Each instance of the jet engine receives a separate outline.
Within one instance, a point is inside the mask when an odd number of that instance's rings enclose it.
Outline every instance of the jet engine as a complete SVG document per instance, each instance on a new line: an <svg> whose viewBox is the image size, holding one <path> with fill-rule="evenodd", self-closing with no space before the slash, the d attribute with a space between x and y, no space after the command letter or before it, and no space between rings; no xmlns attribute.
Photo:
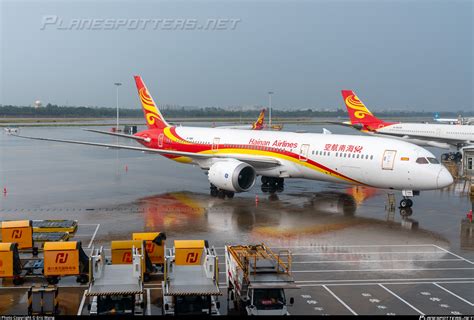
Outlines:
<svg viewBox="0 0 474 320"><path fill-rule="evenodd" d="M218 188L221 189L234 192L244 192L250 190L256 182L256 170L251 166L243 162L234 160L236 161L220 161L215 163L209 168L208 175L209 181Z"/></svg>

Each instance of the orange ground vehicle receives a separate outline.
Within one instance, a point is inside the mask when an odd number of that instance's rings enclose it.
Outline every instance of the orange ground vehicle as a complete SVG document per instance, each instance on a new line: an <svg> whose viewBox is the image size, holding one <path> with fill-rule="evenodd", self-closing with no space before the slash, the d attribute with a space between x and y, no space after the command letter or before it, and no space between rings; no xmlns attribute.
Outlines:
<svg viewBox="0 0 474 320"><path fill-rule="evenodd" d="M88 282L89 278L89 259L83 250L80 241L72 241L68 242L46 242L44 245L44 274L49 284L56 284L61 276L77 276L77 281L83 284Z"/></svg>
<svg viewBox="0 0 474 320"><path fill-rule="evenodd" d="M15 285L22 284L22 279L21 275L22 271L22 263L21 263L18 251L18 243L7 243L3 242L5 243L0 243L0 278L12 278Z"/></svg>
<svg viewBox="0 0 474 320"><path fill-rule="evenodd" d="M218 298L221 294L218 281L219 275L217 254L214 248L210 248L206 240L174 240L174 247L166 250L165 260L164 277L162 284L162 290L163 300L162 309L163 315L208 315L219 315L219 309L220 305Z"/></svg>
<svg viewBox="0 0 474 320"><path fill-rule="evenodd" d="M18 249L29 249L33 248L33 235L32 220L21 220L19 221L5 221L1 222L1 226L2 242L13 243L18 243Z"/></svg>
<svg viewBox="0 0 474 320"><path fill-rule="evenodd" d="M133 253L132 248L136 248L140 254L144 253L142 261L142 267L143 277L144 281L149 281L151 273L155 272L155 269L146 250L143 249L147 246L145 240L116 240L111 242L112 265L119 264L132 264L133 260Z"/></svg>
<svg viewBox="0 0 474 320"><path fill-rule="evenodd" d="M145 240L145 247L148 255L151 261L154 265L162 267L164 263L164 259L165 243L166 237L165 233L157 232L148 232L144 233L132 233L132 240Z"/></svg>

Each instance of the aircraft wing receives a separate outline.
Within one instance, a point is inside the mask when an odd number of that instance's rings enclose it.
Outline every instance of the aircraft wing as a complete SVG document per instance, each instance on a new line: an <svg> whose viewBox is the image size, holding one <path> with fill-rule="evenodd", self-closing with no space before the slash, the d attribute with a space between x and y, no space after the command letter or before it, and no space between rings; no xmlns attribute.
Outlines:
<svg viewBox="0 0 474 320"><path fill-rule="evenodd" d="M85 131L108 135L120 137L137 140L149 142L150 140L149 138L145 138L133 135L120 133L104 131L100 130L88 129L82 129Z"/></svg>
<svg viewBox="0 0 474 320"><path fill-rule="evenodd" d="M165 155L172 155L188 157L195 160L216 159L235 159L249 164L255 167L262 168L268 168L280 166L281 164L279 160L271 157L259 156L232 154L210 154L186 152L173 150L154 149L152 148L121 145L89 142L72 140L45 138L17 135L13 135L16 137L28 139L76 144L109 148L114 149L121 149L154 153Z"/></svg>

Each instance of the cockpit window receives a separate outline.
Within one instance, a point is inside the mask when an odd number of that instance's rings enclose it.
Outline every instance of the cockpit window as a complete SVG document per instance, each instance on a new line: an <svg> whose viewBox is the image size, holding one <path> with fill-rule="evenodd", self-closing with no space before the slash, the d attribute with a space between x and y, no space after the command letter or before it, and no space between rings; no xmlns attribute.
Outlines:
<svg viewBox="0 0 474 320"><path fill-rule="evenodd" d="M439 162L436 158L430 157L427 158L430 163L433 164L439 164Z"/></svg>
<svg viewBox="0 0 474 320"><path fill-rule="evenodd" d="M423 157L420 157L416 159L416 163L421 164L427 164L429 163L427 159Z"/></svg>

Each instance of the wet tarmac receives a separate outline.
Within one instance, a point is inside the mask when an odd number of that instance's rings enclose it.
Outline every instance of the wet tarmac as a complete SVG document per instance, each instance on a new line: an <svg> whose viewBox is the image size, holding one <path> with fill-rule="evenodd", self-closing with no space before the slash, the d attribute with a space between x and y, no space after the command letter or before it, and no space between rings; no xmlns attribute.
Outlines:
<svg viewBox="0 0 474 320"><path fill-rule="evenodd" d="M260 190L258 183L251 192L224 200L210 197L207 177L197 168L175 163L156 155L21 139L0 134L0 187L7 187L7 193L0 198L0 220L27 219L72 219L80 221L74 239L81 240L85 249L102 245L109 248L111 240L130 239L133 232L148 231L166 231L169 243L174 239L207 239L220 253L222 290L226 294L223 259L223 245L230 243L265 243L275 248L290 248L294 257L293 270L299 288L288 293L295 298L295 305L290 308L290 314L439 314L454 315L474 313L474 250L472 230L461 235L461 222L473 204L467 194L467 185L461 182L444 190L423 192L415 199L412 215L404 216L386 210L388 191L302 180L285 180L285 191L271 195ZM31 280L16 288L8 281L3 281L0 291L0 314L24 314L26 310L26 290L31 284L40 280ZM118 138L98 136L75 128L22 128L22 134L30 135L112 143ZM61 310L62 314L76 314L85 288L71 279L65 278L60 281ZM149 312L161 312L159 276L146 285L152 301ZM284 129L321 132L322 126L288 126ZM333 132L356 133L350 129L325 126ZM226 314L225 294L221 301L221 312ZM134 144L120 138L119 143ZM401 195L395 192L398 204ZM441 151L430 149L438 156Z"/></svg>

